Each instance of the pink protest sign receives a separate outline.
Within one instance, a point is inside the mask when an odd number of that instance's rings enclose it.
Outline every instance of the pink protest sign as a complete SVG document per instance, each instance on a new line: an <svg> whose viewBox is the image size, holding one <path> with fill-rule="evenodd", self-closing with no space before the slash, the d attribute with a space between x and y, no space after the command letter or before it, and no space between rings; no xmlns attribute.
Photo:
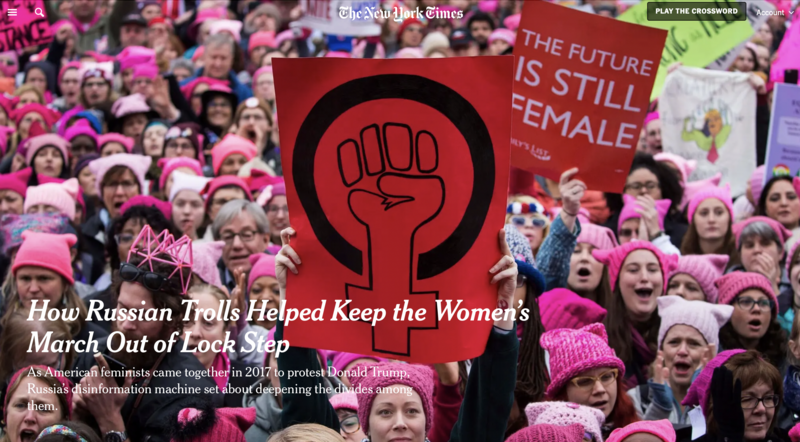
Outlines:
<svg viewBox="0 0 800 442"><path fill-rule="evenodd" d="M783 82L785 69L800 69L800 40L800 27L793 26L787 30L775 56L770 72L770 80L774 82Z"/></svg>
<svg viewBox="0 0 800 442"><path fill-rule="evenodd" d="M21 49L42 44L48 43L53 39L43 0L2 0L2 10L0 14L0 52L15 49Z"/></svg>

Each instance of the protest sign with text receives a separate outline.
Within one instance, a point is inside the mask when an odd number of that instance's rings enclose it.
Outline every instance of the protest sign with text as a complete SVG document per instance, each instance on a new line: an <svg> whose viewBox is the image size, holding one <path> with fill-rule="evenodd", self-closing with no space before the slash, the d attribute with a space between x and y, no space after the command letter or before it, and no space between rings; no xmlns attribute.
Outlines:
<svg viewBox="0 0 800 442"><path fill-rule="evenodd" d="M500 257L497 234L502 227L508 181L513 57L461 58L408 60L277 59L274 66L282 139L282 159L292 226L298 233L291 243L303 261L299 275L288 276L286 300L295 309L317 309L322 299L344 308L344 316L287 326L285 338L300 347L321 348L424 362L444 362L475 357L482 353L492 325L488 319L474 322L438 318L437 305L444 301L461 299L463 309L493 309L497 298L497 288L490 285L489 270Z"/></svg>
<svg viewBox="0 0 800 442"><path fill-rule="evenodd" d="M0 52L37 46L41 44L49 43L53 37L44 5L43 0L3 0L0 17Z"/></svg>
<svg viewBox="0 0 800 442"><path fill-rule="evenodd" d="M563 171L577 166L580 170L579 178L591 189L620 193L623 188L637 144L666 35L664 31L626 23L545 2L528 2L523 11L514 52L515 58L511 165L557 181Z"/></svg>
<svg viewBox="0 0 800 442"><path fill-rule="evenodd" d="M766 158L766 165L765 182L774 176L784 175L793 176L800 176L800 86L783 83L776 83L774 91Z"/></svg>

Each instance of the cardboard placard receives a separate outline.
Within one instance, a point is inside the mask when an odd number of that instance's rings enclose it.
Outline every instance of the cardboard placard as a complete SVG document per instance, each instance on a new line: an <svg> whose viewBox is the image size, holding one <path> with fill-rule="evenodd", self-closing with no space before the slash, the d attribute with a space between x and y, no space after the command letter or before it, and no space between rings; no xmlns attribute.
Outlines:
<svg viewBox="0 0 800 442"><path fill-rule="evenodd" d="M776 83L774 91L766 159L766 165L765 182L777 175L800 176L800 86L783 83Z"/></svg>
<svg viewBox="0 0 800 442"><path fill-rule="evenodd" d="M48 43L52 40L53 36L50 29L50 24L47 18L47 12L43 0L3 0L0 15L0 52L30 47Z"/></svg>
<svg viewBox="0 0 800 442"><path fill-rule="evenodd" d="M512 165L557 181L563 172L573 167L581 169L578 176L590 189L621 193L623 188L638 141L666 35L665 31L626 23L546 2L527 2L523 11L514 52L515 58L512 140Z"/></svg>
<svg viewBox="0 0 800 442"><path fill-rule="evenodd" d="M492 322L439 319L436 301L463 300L460 308L495 308L497 289L491 285L488 270L500 257L497 237L503 223L508 177L513 57L393 60L283 59L274 62L277 101L279 105L282 155L292 227L298 232L292 243L302 260L299 276L289 275L287 286L287 308L319 309L326 300L322 320L286 325L286 338L295 346L336 350L421 362L440 362L469 359L483 353ZM365 309L384 309L387 317L373 325L363 314ZM395 316L406 304L416 312L425 309L424 319ZM344 320L335 314L336 303L349 315L357 311L359 320Z"/></svg>

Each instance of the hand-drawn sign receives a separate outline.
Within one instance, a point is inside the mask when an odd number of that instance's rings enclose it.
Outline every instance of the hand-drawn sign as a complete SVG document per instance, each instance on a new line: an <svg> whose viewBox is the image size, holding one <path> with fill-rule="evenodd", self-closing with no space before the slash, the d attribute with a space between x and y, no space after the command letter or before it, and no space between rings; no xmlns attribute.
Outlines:
<svg viewBox="0 0 800 442"><path fill-rule="evenodd" d="M43 0L3 0L2 5L2 11L0 11L0 52L30 47L48 43L53 39Z"/></svg>
<svg viewBox="0 0 800 442"><path fill-rule="evenodd" d="M330 333L330 327L365 335L366 327L324 320L326 332L314 333L317 322L308 322L300 329L287 327L288 338L298 345L432 361L443 357L443 347L460 356L481 354L485 341L473 346L475 324L468 327L473 337L455 321L436 321L436 299L463 299L471 305L492 308L496 294L487 283L486 272L499 255L485 252L497 250L491 243L502 223L501 215L507 184L510 110L503 108L511 99L473 91L479 86L459 78L455 73L478 70L496 92L510 91L511 58L501 57L496 61L464 59L411 61L339 60L294 60L276 65L276 91L294 97L281 107L282 152L293 225L298 232L297 248L304 262L301 277L290 278L288 299L293 306L319 307L319 300L345 303L347 315L370 309L385 309L388 317L374 326L369 335L356 339L345 333ZM312 72L331 72L333 80L312 88L300 78ZM426 310L425 319L393 316L395 306ZM353 72L368 74L357 79Z"/></svg>

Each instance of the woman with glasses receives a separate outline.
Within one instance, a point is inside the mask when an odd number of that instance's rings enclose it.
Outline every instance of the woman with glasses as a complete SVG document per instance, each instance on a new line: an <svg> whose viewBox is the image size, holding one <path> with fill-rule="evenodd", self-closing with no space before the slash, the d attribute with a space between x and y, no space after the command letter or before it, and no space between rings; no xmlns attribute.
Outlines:
<svg viewBox="0 0 800 442"><path fill-rule="evenodd" d="M105 104L109 104L115 101L117 96L112 87L113 81L113 63L101 63L91 64L81 67L79 74L81 83L80 94L80 101L79 105L86 109L93 109Z"/></svg>
<svg viewBox="0 0 800 442"><path fill-rule="evenodd" d="M775 367L782 368L786 357L786 334L777 320L777 308L778 300L768 279L759 273L739 272L731 272L715 282L719 290L718 304L735 306L730 322L720 329L720 347L725 350L738 349L755 350L762 354Z"/></svg>
<svg viewBox="0 0 800 442"><path fill-rule="evenodd" d="M254 201L247 184L239 177L227 175L212 179L200 193L206 198L204 208L208 219L204 223L209 226L215 219L221 208L230 201L238 199L245 199L249 201ZM206 232L201 241L214 241L211 229L206 229Z"/></svg>
<svg viewBox="0 0 800 442"><path fill-rule="evenodd" d="M729 186L721 187L711 186L700 191L692 197L688 204L687 217L690 222L689 227L681 245L681 253L685 255L692 255L715 254L729 256L729 266L738 264L740 260L733 231L734 210Z"/></svg>
<svg viewBox="0 0 800 442"><path fill-rule="evenodd" d="M534 255L536 256L541 245L548 235L550 227L550 221L545 209L535 198L525 195L514 196L509 198L506 213L506 224L511 224L527 238Z"/></svg>
<svg viewBox="0 0 800 442"><path fill-rule="evenodd" d="M605 321L610 345L625 365L627 376L626 380L631 386L640 385L646 382L649 377L649 366L656 359L658 331L660 324L660 319L656 310L658 298L665 293L667 275L677 267L677 256L665 254L650 242L634 241L610 250L593 250L593 257L608 267L610 287L613 294L605 306L608 312Z"/></svg>
<svg viewBox="0 0 800 442"><path fill-rule="evenodd" d="M204 163L203 150L203 141L202 128L194 123L180 123L172 126L165 132L164 139L162 157L167 159L184 157L194 159Z"/></svg>
<svg viewBox="0 0 800 442"><path fill-rule="evenodd" d="M602 324L594 323L579 329L560 329L547 332L541 338L541 346L549 352L550 374L551 381L546 392L547 398L554 401L563 401L599 410L605 418L605 425L601 427L602 437L606 438L614 429L623 427L639 420L630 397L624 393L624 379L626 372L626 365L615 354L614 350L609 346L605 328ZM535 403L527 408L539 406ZM593 440L599 440L595 434Z"/></svg>
<svg viewBox="0 0 800 442"><path fill-rule="evenodd" d="M640 416L647 421L666 419L675 424L685 424L690 423L688 415L690 407L684 408L680 405L687 393L696 370L716 355L720 329L730 318L734 308L727 305L715 305L700 301L688 301L676 296L665 296L658 299L658 312L661 319L658 342L659 351L653 370L653 378L646 383L628 391Z"/></svg>
<svg viewBox="0 0 800 442"><path fill-rule="evenodd" d="M358 417L358 403L356 394L353 392L344 392L336 395L330 398L330 402L339 420L340 428L340 432L345 441L350 442L361 442L367 437L361 428Z"/></svg>

